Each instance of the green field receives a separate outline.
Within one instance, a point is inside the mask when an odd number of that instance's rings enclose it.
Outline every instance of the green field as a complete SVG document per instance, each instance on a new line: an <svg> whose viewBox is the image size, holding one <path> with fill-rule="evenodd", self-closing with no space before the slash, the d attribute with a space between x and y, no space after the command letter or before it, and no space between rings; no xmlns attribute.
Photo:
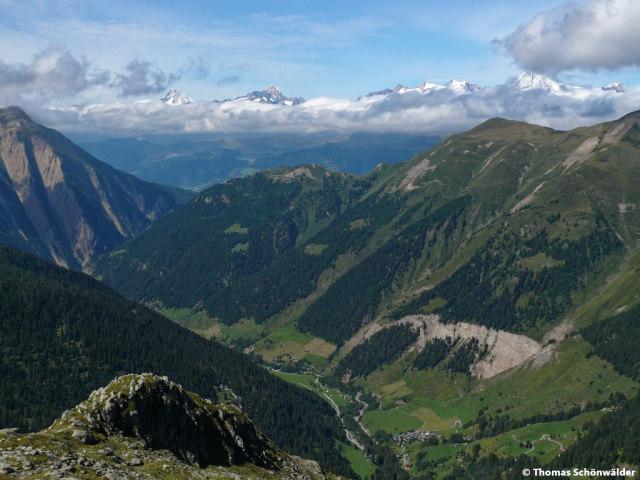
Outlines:
<svg viewBox="0 0 640 480"><path fill-rule="evenodd" d="M269 335L267 338L275 343L281 343L294 342L300 345L304 345L310 341L314 337L309 334L305 334L298 332L293 324L289 324L285 326L278 329Z"/></svg>
<svg viewBox="0 0 640 480"><path fill-rule="evenodd" d="M231 251L235 253L236 252L238 252L247 251L249 247L249 243L239 243L234 246Z"/></svg>
<svg viewBox="0 0 640 480"><path fill-rule="evenodd" d="M319 245L314 244L307 246L305 249L305 253L316 256L321 254L327 247L327 245Z"/></svg>
<svg viewBox="0 0 640 480"><path fill-rule="evenodd" d="M351 397L336 390L323 387L320 389L316 383L316 377L313 375L302 375L279 372L280 371L272 371L272 373L290 383L298 384L304 388L307 388L313 391L330 403L327 397L331 398L336 405L341 406L347 406L351 401Z"/></svg>
<svg viewBox="0 0 640 480"><path fill-rule="evenodd" d="M309 361L313 364L319 366L325 366L327 358L334 352L336 347L319 338L316 338L309 334L304 334L297 331L293 323L289 323L279 328L278 328L266 337L256 343L255 353L260 355L266 360L270 362L274 361L274 358L289 355L294 357L298 360L309 357Z"/></svg>
<svg viewBox="0 0 640 480"><path fill-rule="evenodd" d="M416 417L395 408L385 410L375 410L367 412L363 418L365 424L373 435L379 430L382 430L393 435L409 431L420 430L424 422Z"/></svg>
<svg viewBox="0 0 640 480"><path fill-rule="evenodd" d="M236 223L231 226L224 231L224 233L230 234L231 233L235 233L244 234L248 233L249 229L247 228L242 227L240 224Z"/></svg>
<svg viewBox="0 0 640 480"><path fill-rule="evenodd" d="M233 341L242 338L249 338L254 339L260 336L263 331L264 327L263 325L257 325L253 319L243 319L238 322L229 326L225 325L221 325L220 330L223 335L227 337L227 341Z"/></svg>
<svg viewBox="0 0 640 480"><path fill-rule="evenodd" d="M367 460L362 451L356 448L350 444L346 444L338 441L342 456L346 458L357 475L362 479L369 477L375 470L375 466Z"/></svg>
<svg viewBox="0 0 640 480"><path fill-rule="evenodd" d="M461 444L457 445L449 443L446 443L441 445L423 448L415 448L411 450L412 461L415 463L417 453L422 450L427 451L425 458L429 460L437 460L443 458L455 458L459 452L463 451L467 448L465 444Z"/></svg>

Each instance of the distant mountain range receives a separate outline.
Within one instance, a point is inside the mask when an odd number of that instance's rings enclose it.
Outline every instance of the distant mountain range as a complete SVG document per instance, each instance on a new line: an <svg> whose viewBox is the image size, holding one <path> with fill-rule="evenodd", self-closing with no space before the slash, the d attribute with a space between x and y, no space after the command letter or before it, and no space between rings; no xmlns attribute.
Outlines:
<svg viewBox="0 0 640 480"><path fill-rule="evenodd" d="M293 166L304 163L315 163L330 169L358 175L367 173L380 163L393 163L406 160L440 142L442 137L431 135L381 134L357 133L349 135L307 136L297 135L280 135L243 138L210 138L195 139L190 136L176 136L173 141L159 141L155 138L119 138L81 144L82 148L116 168L124 170L147 181L199 190L235 177L243 176L267 168L274 168L284 165Z"/></svg>
<svg viewBox="0 0 640 480"><path fill-rule="evenodd" d="M567 85L556 81L546 76L530 72L524 72L516 78L512 79L505 84L492 88L503 88L505 87L520 91L533 90L540 90L559 95L579 95L587 93L599 92L607 92L624 93L628 91L627 87L623 83L619 82L597 89ZM385 96L394 93L403 94L409 92L416 92L425 93L440 90L447 90L459 94L471 93L480 91L490 87L483 87L463 81L452 80L441 86L431 82L425 82L413 88L398 84L394 90L386 89L370 93L358 99L380 96Z"/></svg>
<svg viewBox="0 0 640 480"><path fill-rule="evenodd" d="M294 106L305 102L305 99L301 97L295 97L289 98L283 95L279 89L273 85L262 91L254 91L233 100L227 99L222 101L216 100L212 101L219 104L234 101L234 102L249 101L257 103L266 104ZM169 105L180 105L194 103L192 99L185 94L175 89L171 89L162 100Z"/></svg>
<svg viewBox="0 0 640 480"><path fill-rule="evenodd" d="M624 93L629 90L621 81L613 84L599 88L577 87L558 82L544 75L531 72L524 72L517 77L511 79L504 84L491 88L509 88L520 91L533 90L540 90L559 95L581 95L597 92L607 92ZM492 87L484 87L465 81L452 80L442 85L426 81L419 85L412 88L399 83L394 89L384 89L372 92L358 98L359 99L386 96L394 93L403 94L410 92L426 93L436 91L449 91L458 94L474 93ZM263 104L294 106L305 102L305 98L297 97L286 98L278 88L273 85L262 91L254 91L233 100L227 99L222 101L214 100L213 102L219 104L234 101L250 101ZM168 92L163 101L170 105L177 105L193 103L192 99L185 94L173 89Z"/></svg>
<svg viewBox="0 0 640 480"><path fill-rule="evenodd" d="M301 97L288 98L283 95L278 88L272 85L267 89L263 91L255 91L243 96L237 98L233 101L241 101L245 100L260 103L294 106L305 102L305 99Z"/></svg>

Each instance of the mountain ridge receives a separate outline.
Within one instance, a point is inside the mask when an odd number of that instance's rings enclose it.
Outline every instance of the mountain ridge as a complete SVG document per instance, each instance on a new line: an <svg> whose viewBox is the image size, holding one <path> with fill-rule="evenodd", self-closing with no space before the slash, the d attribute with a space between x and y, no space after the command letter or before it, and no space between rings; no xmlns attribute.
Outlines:
<svg viewBox="0 0 640 480"><path fill-rule="evenodd" d="M508 88L519 91L542 91L557 95L582 95L586 93L599 94L611 92L621 94L630 91L621 81L613 84L599 88L580 87L564 84L544 75L528 71L522 73L518 76L508 80L505 84L494 87L484 87L464 81L451 80L442 85L426 81L413 88L398 84L394 90L386 89L370 93L357 99L388 95L395 93L403 94L410 92L428 93L432 91L449 91L459 95L477 92L491 88Z"/></svg>

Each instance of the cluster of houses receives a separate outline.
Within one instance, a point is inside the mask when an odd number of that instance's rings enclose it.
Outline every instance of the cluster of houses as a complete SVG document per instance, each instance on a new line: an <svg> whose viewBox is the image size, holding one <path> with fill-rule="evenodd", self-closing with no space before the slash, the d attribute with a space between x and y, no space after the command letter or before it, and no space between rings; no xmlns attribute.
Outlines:
<svg viewBox="0 0 640 480"><path fill-rule="evenodd" d="M393 439L402 447L410 443L418 441L423 441L429 438L433 437L437 437L438 435L432 432L424 431L409 431L411 432L402 433L394 436Z"/></svg>

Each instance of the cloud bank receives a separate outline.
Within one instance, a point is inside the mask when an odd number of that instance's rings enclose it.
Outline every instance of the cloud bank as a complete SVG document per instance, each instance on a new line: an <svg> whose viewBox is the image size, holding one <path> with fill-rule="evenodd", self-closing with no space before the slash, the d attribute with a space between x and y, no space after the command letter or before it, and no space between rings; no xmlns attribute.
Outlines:
<svg viewBox="0 0 640 480"><path fill-rule="evenodd" d="M72 97L93 87L106 85L111 77L109 71L98 68L85 57L76 57L66 48L55 45L50 45L33 57L29 63L8 64L0 61L0 97L7 103L43 103L54 99Z"/></svg>
<svg viewBox="0 0 640 480"><path fill-rule="evenodd" d="M598 71L640 66L640 2L636 0L589 0L584 4L568 3L550 11L538 14L527 25L522 25L514 32L504 38L494 41L494 45L504 50L519 65L525 69L547 74L555 75L564 71L575 70Z"/></svg>
<svg viewBox="0 0 640 480"><path fill-rule="evenodd" d="M174 106L167 105L160 101L147 101L78 107L44 109L34 114L38 121L66 132L101 133L116 135L127 135L147 133L234 132L288 133L347 132L365 131L376 132L450 134L467 130L492 117L500 117L543 125L558 129L568 129L614 119L640 108L640 91L634 90L623 93L598 89L577 89L571 94L558 94L539 89L521 90L508 85L463 94L444 87L424 92L417 90L359 99L317 98L295 106L260 104L247 101L233 101L220 104L205 102Z"/></svg>

